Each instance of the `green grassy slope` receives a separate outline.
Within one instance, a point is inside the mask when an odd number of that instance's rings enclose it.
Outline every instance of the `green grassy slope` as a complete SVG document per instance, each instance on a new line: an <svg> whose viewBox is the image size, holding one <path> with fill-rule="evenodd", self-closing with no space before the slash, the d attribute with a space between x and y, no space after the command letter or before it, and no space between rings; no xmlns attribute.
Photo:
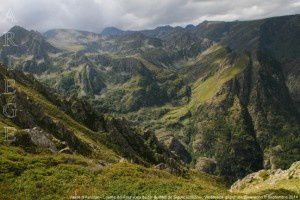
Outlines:
<svg viewBox="0 0 300 200"><path fill-rule="evenodd" d="M192 173L187 177L178 177L170 174L170 173L152 168L147 168L126 162L113 164L103 168L98 166L94 160L88 159L81 156L59 154L61 155L54 155L44 154L34 155L24 152L22 149L3 146L0 149L1 158L0 160L1 168L0 181L1 199L67 199L73 195L103 196L118 195L138 196L145 195L198 195L202 196L210 194L221 195L228 194L226 187L220 183L217 178L203 174L196 174Z"/></svg>
<svg viewBox="0 0 300 200"><path fill-rule="evenodd" d="M152 168L148 168L127 162L123 162L102 166L98 164L96 160L90 159L77 155L59 154L55 155L46 153L36 154L31 154L20 148L5 146L0 146L0 192L0 199L5 199L9 200L18 199L69 199L78 196L96 197L101 198L112 196L149 196L153 198L156 196L181 196L185 197L192 196L199 199L205 198L207 196L241 196L246 195L250 196L265 195L299 195L299 179L281 180L271 185L267 183L261 183L240 191L229 192L227 187L223 184L221 179L207 174L191 172L184 177L176 176L164 171ZM242 199L242 197L234 197L237 199Z"/></svg>

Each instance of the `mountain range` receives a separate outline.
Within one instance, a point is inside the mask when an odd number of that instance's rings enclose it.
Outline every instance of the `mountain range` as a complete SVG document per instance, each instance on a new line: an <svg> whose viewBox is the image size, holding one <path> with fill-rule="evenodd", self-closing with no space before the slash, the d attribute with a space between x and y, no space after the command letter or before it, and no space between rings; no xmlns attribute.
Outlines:
<svg viewBox="0 0 300 200"><path fill-rule="evenodd" d="M146 194L156 191L150 183L141 182L140 178L144 176L158 176L158 183L164 185L163 189L171 194L191 194L188 188L205 180L213 182L211 188L203 188L210 193L227 194L225 183L231 183L259 170L268 170L287 169L295 162L300 160L300 66L300 14L256 20L227 22L215 21L204 21L196 26L190 25L183 27L162 26L151 30L125 31L112 27L106 28L100 33L68 29L55 29L42 33L27 30L16 25L8 32L13 33L15 45L5 46L5 36L0 37L1 85L4 85L7 78L14 79L16 92L14 98L17 108L16 118L9 119L2 114L0 118L2 128L10 126L15 128L14 140L8 144L2 141L1 154L5 156L1 163L5 172L0 178L0 188L5 189L4 185L16 179L20 181L33 180L30 170L38 170L39 176L46 180L42 171L46 168L47 174L62 167L66 177L70 171L78 176L82 184L87 178L90 182L110 176L118 176L130 186L128 177L120 172L132 171L138 185L127 188L127 194L135 194L136 187L142 187ZM286 187L278 188L277 194L285 193L298 194L299 190L292 187L295 176L290 178L293 182L283 181ZM67 184L69 193L53 188L51 194L70 195L77 186L82 194L86 194L87 190L75 184ZM113 186L102 187L94 193L104 191L108 194L115 194L121 187L116 179ZM9 101L10 97L2 94L1 99L2 108ZM167 184L180 184L179 178L183 182L177 191ZM33 190L36 186L32 183L29 188L22 188L23 192ZM10 194L16 191L16 185L7 188ZM51 179L61 180L55 172ZM25 160L32 168L23 165L21 159ZM164 184L165 177L170 177L170 182ZM256 190L252 188L251 192L269 192ZM199 188L199 195L206 193ZM94 170L96 174L91 174L90 169ZM39 165L35 165L35 156ZM113 166L109 171L106 166ZM34 191L31 195L37 195Z"/></svg>

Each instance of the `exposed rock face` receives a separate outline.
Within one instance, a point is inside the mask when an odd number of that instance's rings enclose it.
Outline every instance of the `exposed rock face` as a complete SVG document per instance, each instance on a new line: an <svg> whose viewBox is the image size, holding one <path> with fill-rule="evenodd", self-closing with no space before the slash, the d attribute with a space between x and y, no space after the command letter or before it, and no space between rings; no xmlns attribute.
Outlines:
<svg viewBox="0 0 300 200"><path fill-rule="evenodd" d="M116 151L128 158L136 162L146 164L152 163L155 164L162 162L169 164L168 159L172 158L172 157L177 159L175 155L173 154L166 148L161 144L160 144L155 136L151 131L147 131L142 135L140 135L139 131L135 129L130 126L129 122L123 119L106 118L104 126L104 129L107 133L107 140L112 144L116 145ZM179 166L179 163L175 163L172 167Z"/></svg>
<svg viewBox="0 0 300 200"><path fill-rule="evenodd" d="M279 181L291 179L296 179L300 181L300 161L293 163L289 169L285 170L278 169L276 170L261 170L257 172L248 175L242 179L239 180L234 183L231 187L230 191L235 192L241 191L242 190L246 188L253 187L260 184L273 185Z"/></svg>
<svg viewBox="0 0 300 200"><path fill-rule="evenodd" d="M35 127L31 129L24 129L24 132L27 132L30 136L31 140L36 146L48 149L52 151L53 152L57 152L57 149L53 141L52 143L52 140L54 140L53 135L51 138L51 135L36 127Z"/></svg>
<svg viewBox="0 0 300 200"><path fill-rule="evenodd" d="M191 162L192 159L189 152L187 151L185 146L177 139L174 137L172 138L171 138L167 145L168 149L171 149L169 150L174 151L176 155L178 155L180 159L187 163Z"/></svg>
<svg viewBox="0 0 300 200"><path fill-rule="evenodd" d="M30 150L34 150L36 148L45 149L49 150L53 153L60 152L62 152L62 148L63 149L69 148L66 143L59 140L52 135L46 132L40 128L39 127L35 127L31 129L25 129L18 131L14 134L15 136L15 140L11 143L14 145L23 147Z"/></svg>
<svg viewBox="0 0 300 200"><path fill-rule="evenodd" d="M281 64L267 52L258 50L248 55L248 62L243 64L245 68L242 72L229 81L224 84L220 90L211 101L199 107L195 115L198 123L197 130L193 144L194 151L202 156L213 157L217 160L217 173L232 179L240 178L252 172L265 168L279 168L286 169L292 163L299 160L299 139L299 118L299 114L291 97L285 83ZM223 99L219 102L214 102L214 99ZM220 98L223 94L225 98Z"/></svg>
<svg viewBox="0 0 300 200"><path fill-rule="evenodd" d="M81 90L80 96L95 95L100 94L100 93L106 86L103 82L103 81L100 75L93 67L88 64L87 65L83 67L81 71L74 77L74 80Z"/></svg>
<svg viewBox="0 0 300 200"><path fill-rule="evenodd" d="M195 167L196 170L201 172L210 173L208 174L213 174L215 173L217 164L216 165L216 160L212 158L203 157L199 157L197 160Z"/></svg>

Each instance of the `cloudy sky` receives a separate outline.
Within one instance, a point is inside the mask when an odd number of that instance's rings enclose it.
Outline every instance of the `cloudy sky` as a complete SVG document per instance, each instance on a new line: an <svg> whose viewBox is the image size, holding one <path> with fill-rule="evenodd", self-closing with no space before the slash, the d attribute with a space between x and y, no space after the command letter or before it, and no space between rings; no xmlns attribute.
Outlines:
<svg viewBox="0 0 300 200"><path fill-rule="evenodd" d="M222 20L226 21L256 19L274 16L293 14L300 14L300 0L0 0L0 31L5 32L11 27L17 24L29 29L44 31L54 28L70 28L100 32L104 27L113 26L124 29L146 29L168 24L173 26L178 25L197 24L205 20Z"/></svg>

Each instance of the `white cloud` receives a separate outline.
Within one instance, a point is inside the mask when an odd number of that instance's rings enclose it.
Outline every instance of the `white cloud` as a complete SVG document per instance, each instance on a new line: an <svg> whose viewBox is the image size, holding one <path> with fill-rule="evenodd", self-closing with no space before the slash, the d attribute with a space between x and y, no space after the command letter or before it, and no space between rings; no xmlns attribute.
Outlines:
<svg viewBox="0 0 300 200"><path fill-rule="evenodd" d="M300 13L300 0L268 0L268 1L254 0L165 0L70 0L0 0L0 32L6 31L11 27L16 24L20 25L28 29L43 31L53 28L70 28L94 31L98 32L106 26L115 26L125 29L145 29L167 24L174 25L183 25L191 23L197 24L204 20L238 20L255 19L280 15L295 14ZM6 17L8 11L12 12L17 23L10 20Z"/></svg>

